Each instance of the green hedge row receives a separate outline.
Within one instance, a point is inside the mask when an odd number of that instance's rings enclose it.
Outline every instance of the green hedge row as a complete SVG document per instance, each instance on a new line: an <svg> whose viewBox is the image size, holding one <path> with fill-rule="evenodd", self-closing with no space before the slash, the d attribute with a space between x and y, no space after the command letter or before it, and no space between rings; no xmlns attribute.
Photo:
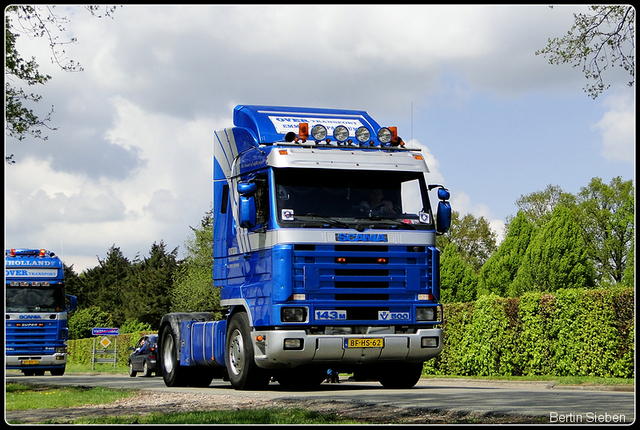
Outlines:
<svg viewBox="0 0 640 430"><path fill-rule="evenodd" d="M99 343L105 336L98 336L94 338L87 338L67 341L69 354L68 363L73 364L91 364L92 352L95 340L96 344L96 353L103 352L105 348ZM133 347L143 335L153 333L151 332L142 332L140 333L128 333L117 336L106 336L112 343L107 349L114 349L114 344L117 344L117 364L120 366L128 366L128 358L131 353L128 347ZM112 364L96 363L96 370L103 366L113 366ZM99 355L95 355L100 358L112 358L114 355Z"/></svg>
<svg viewBox="0 0 640 430"><path fill-rule="evenodd" d="M634 289L581 290L577 289L565 289L553 293L528 293L519 298L501 298L495 295L483 296L473 303L444 304L444 346L442 354L425 364L425 373L435 375L486 376L524 376L537 375L560 376L590 376L631 378L634 374ZM70 363L90 364L94 338L68 341ZM128 348L136 344L145 332L117 335L118 352L117 357L119 366L126 366L130 352ZM97 351L104 349L98 343Z"/></svg>
<svg viewBox="0 0 640 430"><path fill-rule="evenodd" d="M553 293L528 293L519 298L501 298L495 295L483 296L473 303L453 303L444 305L444 345L442 354L425 364L425 373L434 375L487 376L523 376L538 375L561 376L590 376L631 378L634 374L634 289L614 289L598 290L564 289Z"/></svg>

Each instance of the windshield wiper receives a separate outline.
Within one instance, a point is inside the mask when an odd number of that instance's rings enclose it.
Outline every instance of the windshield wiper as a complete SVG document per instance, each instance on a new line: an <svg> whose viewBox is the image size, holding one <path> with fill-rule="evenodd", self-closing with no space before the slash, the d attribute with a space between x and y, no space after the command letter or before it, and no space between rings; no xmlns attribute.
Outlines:
<svg viewBox="0 0 640 430"><path fill-rule="evenodd" d="M324 216L313 213L309 213L304 216L318 218L322 220L327 222L331 226L342 228L352 228L351 226L343 222L327 216Z"/></svg>

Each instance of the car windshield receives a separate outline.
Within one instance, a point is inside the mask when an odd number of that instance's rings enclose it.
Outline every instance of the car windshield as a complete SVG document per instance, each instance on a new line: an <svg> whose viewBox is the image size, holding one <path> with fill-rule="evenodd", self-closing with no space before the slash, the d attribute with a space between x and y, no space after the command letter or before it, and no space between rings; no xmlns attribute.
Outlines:
<svg viewBox="0 0 640 430"><path fill-rule="evenodd" d="M65 308L65 295L63 285L58 284L47 287L20 287L6 286L6 308L7 312L59 312Z"/></svg>
<svg viewBox="0 0 640 430"><path fill-rule="evenodd" d="M315 226L320 224L341 227L350 227L365 222L371 227L387 228L390 224L403 228L433 228L431 212L423 172L365 171L320 169L276 169L275 176L278 219L281 226Z"/></svg>

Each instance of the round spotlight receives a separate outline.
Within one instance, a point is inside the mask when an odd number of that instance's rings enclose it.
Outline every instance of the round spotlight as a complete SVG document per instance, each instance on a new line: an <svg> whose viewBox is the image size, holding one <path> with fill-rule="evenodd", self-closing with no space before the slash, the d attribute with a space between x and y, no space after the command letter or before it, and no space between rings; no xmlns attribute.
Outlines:
<svg viewBox="0 0 640 430"><path fill-rule="evenodd" d="M320 141L325 139L327 136L327 131L326 127L320 124L314 125L311 131L312 136L316 141Z"/></svg>
<svg viewBox="0 0 640 430"><path fill-rule="evenodd" d="M348 129L344 126L340 125L335 128L333 134L335 139L339 142L344 142L348 139L349 135L349 133Z"/></svg>
<svg viewBox="0 0 640 430"><path fill-rule="evenodd" d="M371 134L369 130L364 126L360 126L356 131L356 137L357 139L361 144L367 142L370 138Z"/></svg>
<svg viewBox="0 0 640 430"><path fill-rule="evenodd" d="M378 131L377 136L378 139L382 144L386 144L390 142L392 138L392 133L390 129L385 127L383 127Z"/></svg>

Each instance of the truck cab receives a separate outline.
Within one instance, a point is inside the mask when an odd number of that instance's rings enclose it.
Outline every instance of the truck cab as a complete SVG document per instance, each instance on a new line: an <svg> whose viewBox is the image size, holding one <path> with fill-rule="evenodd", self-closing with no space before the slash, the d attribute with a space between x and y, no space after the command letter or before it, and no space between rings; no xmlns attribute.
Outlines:
<svg viewBox="0 0 640 430"><path fill-rule="evenodd" d="M77 309L77 297L65 294L63 263L54 253L45 249L10 249L5 252L6 333L5 346L5 357L6 369L19 369L26 375L43 375L46 370L57 376L64 374L67 361L67 347L68 331L67 320L68 312Z"/></svg>
<svg viewBox="0 0 640 430"><path fill-rule="evenodd" d="M407 149L393 127L381 127L365 111L259 106L237 106L234 111L234 127L214 132L214 244L213 288L220 288L220 303L228 312L224 321L208 322L208 316L166 316L161 327L173 327L171 343L190 335L189 344L210 345L215 353L199 362L189 350L161 356L182 366L195 365L223 368L233 386L240 389L260 387L273 378L284 385L321 383L328 368L379 381L388 388L414 386L420 376L424 362L442 351L442 307L439 301L439 252L435 245L435 236L446 231L450 222L449 192L442 186L426 183L428 168L421 151ZM428 192L436 187L439 199L437 213L433 212ZM192 338L198 324L203 324L202 340ZM211 335L204 334L209 324Z"/></svg>

